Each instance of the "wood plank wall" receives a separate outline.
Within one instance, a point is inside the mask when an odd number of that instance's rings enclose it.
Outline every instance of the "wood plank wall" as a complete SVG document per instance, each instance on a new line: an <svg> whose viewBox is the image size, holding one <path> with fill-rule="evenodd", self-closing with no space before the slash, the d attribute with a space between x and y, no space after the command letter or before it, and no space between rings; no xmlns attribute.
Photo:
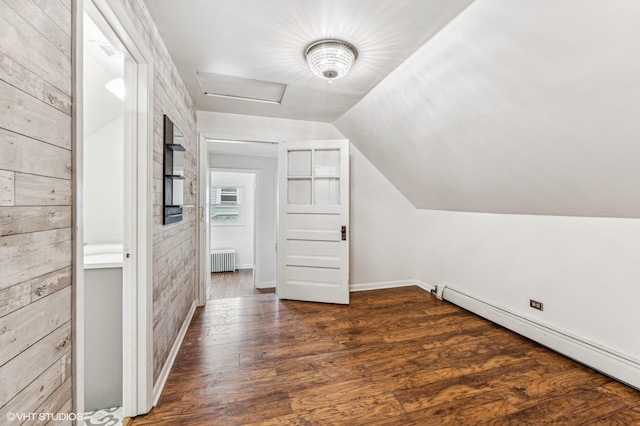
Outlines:
<svg viewBox="0 0 640 426"><path fill-rule="evenodd" d="M0 420L2 424L7 413L71 412L71 273L72 251L71 213L72 194L71 177L71 125L72 64L71 55L72 14L70 0L0 0Z"/></svg>
<svg viewBox="0 0 640 426"><path fill-rule="evenodd" d="M155 384L196 295L196 215L195 208L185 208L184 221L166 225L162 225L163 141L163 115L167 114L175 124L185 135L185 205L196 205L196 196L189 191L192 181L195 186L197 175L197 139L196 110L192 100L149 13L143 0L119 0L134 23L139 33L145 38L147 46L152 50L154 59L154 113L153 126L154 130L153 177L153 377Z"/></svg>
<svg viewBox="0 0 640 426"><path fill-rule="evenodd" d="M4 419L7 412L69 412L71 408L71 283L72 241L71 128L72 60L71 56L72 24L71 0L0 0L0 384L0 418ZM197 129L195 107L142 0L120 0L154 54L153 254L153 345L154 383L162 369L195 296L196 213L194 208L186 208L185 221L162 226L162 117L167 113L186 136L186 189L196 180ZM187 191L184 203L194 205L197 197Z"/></svg>

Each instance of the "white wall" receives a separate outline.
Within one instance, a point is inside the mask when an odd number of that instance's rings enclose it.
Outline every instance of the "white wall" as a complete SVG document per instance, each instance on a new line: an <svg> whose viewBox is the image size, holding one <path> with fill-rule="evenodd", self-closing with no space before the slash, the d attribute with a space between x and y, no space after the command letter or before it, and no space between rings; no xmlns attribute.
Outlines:
<svg viewBox="0 0 640 426"><path fill-rule="evenodd" d="M435 210L607 217L640 217L640 170L637 160L640 156L640 56L637 52L640 41L640 3L636 0L517 0L476 0L334 124L418 208Z"/></svg>
<svg viewBox="0 0 640 426"><path fill-rule="evenodd" d="M549 325L556 330L565 331L640 361L640 339L635 338L640 320L638 305L640 298L640 244L640 219L587 218L466 213L419 210L417 216L417 278L432 285L444 283L524 316ZM544 311L540 312L529 307L529 298L544 302Z"/></svg>
<svg viewBox="0 0 640 426"><path fill-rule="evenodd" d="M239 185L243 187L241 199L243 220L241 225L215 225L212 221L211 232L211 249L236 249L236 267L239 269L251 269L254 265L254 253L255 191L254 186L255 178L255 174L229 172L211 171L211 186L233 185L234 186Z"/></svg>
<svg viewBox="0 0 640 426"><path fill-rule="evenodd" d="M343 135L330 124L315 122L234 114L197 111L197 118L198 130L206 135L221 139L236 139L241 138L279 141L290 140L344 139Z"/></svg>
<svg viewBox="0 0 640 426"><path fill-rule="evenodd" d="M350 284L364 284L393 281L402 281L414 277L415 267L415 241L413 237L415 229L415 209L393 185L351 144L351 181ZM322 123L198 111L198 130L208 137L226 139L301 140L344 139L343 135L330 124ZM221 167L219 162L215 167Z"/></svg>
<svg viewBox="0 0 640 426"><path fill-rule="evenodd" d="M256 262L259 267L256 279L256 287L274 287L276 279L276 254L275 247L277 239L277 162L276 158L209 154L209 167L216 168L247 169L260 171L256 183L256 191L258 202L256 209L256 221L258 236L258 246L256 252Z"/></svg>
<svg viewBox="0 0 640 426"><path fill-rule="evenodd" d="M83 190L84 202L84 237L85 243L123 243L123 227L124 213L123 209L124 197L124 139L123 116L121 116L86 138L84 142L84 186Z"/></svg>
<svg viewBox="0 0 640 426"><path fill-rule="evenodd" d="M350 278L351 284L373 283L406 280L415 277L415 249L416 209L360 152L357 148L351 145L350 154L351 178L351 211Z"/></svg>

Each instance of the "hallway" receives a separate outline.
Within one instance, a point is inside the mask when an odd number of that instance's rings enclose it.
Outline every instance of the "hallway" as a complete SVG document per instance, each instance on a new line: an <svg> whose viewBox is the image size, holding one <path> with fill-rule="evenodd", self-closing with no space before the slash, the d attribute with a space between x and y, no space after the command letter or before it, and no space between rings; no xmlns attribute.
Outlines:
<svg viewBox="0 0 640 426"><path fill-rule="evenodd" d="M640 393L449 303L440 301L416 286L384 290L353 293L350 306L277 300L273 294L209 301L206 306L197 310L158 404L150 414L133 419L132 425L224 425L345 424L403 425L480 424L491 422L502 424L637 424L640 420Z"/></svg>
<svg viewBox="0 0 640 426"><path fill-rule="evenodd" d="M257 289L253 287L253 269L241 269L234 272L219 272L211 274L211 285L208 300L214 300L262 294L266 294L275 293L275 288Z"/></svg>

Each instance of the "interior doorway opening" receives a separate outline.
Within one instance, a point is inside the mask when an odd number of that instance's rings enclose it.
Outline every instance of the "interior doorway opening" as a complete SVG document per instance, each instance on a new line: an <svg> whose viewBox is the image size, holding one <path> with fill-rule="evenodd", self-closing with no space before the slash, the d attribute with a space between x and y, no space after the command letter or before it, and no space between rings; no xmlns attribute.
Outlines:
<svg viewBox="0 0 640 426"><path fill-rule="evenodd" d="M129 79L129 88L125 83L125 74L135 73L136 64L97 9L88 5L84 13L83 56L84 80L83 110L84 114L83 137L84 159L83 176L84 259L85 307L85 388L84 392L85 412L92 413L107 410L120 413L123 409L123 287L136 284L124 270L123 255L125 239L130 240L131 226L125 226L125 215L131 208L125 195L125 177L129 177L129 169L125 169L125 151L134 142L126 133L130 118L125 112L129 102L125 93L135 91L134 82Z"/></svg>
<svg viewBox="0 0 640 426"><path fill-rule="evenodd" d="M111 0L85 0L74 3L74 24L78 30L75 36L75 63L74 106L74 270L74 342L73 347L74 411L80 413L94 412L121 407L110 416L124 417L147 413L151 407L151 300L150 296L151 258L152 182L150 176L152 157L153 114L152 101L153 58L151 53L121 4Z"/></svg>
<svg viewBox="0 0 640 426"><path fill-rule="evenodd" d="M217 139L206 139L208 161L207 180L208 205L205 210L209 221L207 232L210 280L206 284L208 300L275 292L277 262L276 253L277 229L277 173L278 169L277 144L265 142L246 142Z"/></svg>

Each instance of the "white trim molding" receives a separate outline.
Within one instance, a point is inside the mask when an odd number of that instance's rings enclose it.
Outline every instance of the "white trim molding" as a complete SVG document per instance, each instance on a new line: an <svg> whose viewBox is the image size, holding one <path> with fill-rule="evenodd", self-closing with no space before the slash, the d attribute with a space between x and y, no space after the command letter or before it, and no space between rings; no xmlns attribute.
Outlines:
<svg viewBox="0 0 640 426"><path fill-rule="evenodd" d="M601 346L593 342L552 326L541 323L514 313L504 308L496 306L482 299L444 285L435 286L418 280L403 280L397 281L357 284L350 285L350 292L376 290L412 286L417 286L439 298L445 300L530 339L559 353L639 390L640 390L640 361L632 357Z"/></svg>
<svg viewBox="0 0 640 426"><path fill-rule="evenodd" d="M442 291L443 299L459 306L551 349L630 386L640 390L640 360L604 347L581 337L517 314L476 297L444 285ZM440 294L440 285L437 290Z"/></svg>
<svg viewBox="0 0 640 426"><path fill-rule="evenodd" d="M271 281L269 282L256 282L255 287L255 288L259 289L274 288L276 287L276 283L275 281Z"/></svg>
<svg viewBox="0 0 640 426"><path fill-rule="evenodd" d="M156 406L163 390L172 367L174 363L187 331L196 309L197 300L194 300L186 317L165 363L153 389L153 406Z"/></svg>
<svg viewBox="0 0 640 426"><path fill-rule="evenodd" d="M411 279L405 280L371 283L350 284L350 292L354 292L375 290L384 289L404 287L411 286L418 286L426 291L431 292L435 287L415 279Z"/></svg>
<svg viewBox="0 0 640 426"><path fill-rule="evenodd" d="M237 270L254 269L254 264L237 264L236 267Z"/></svg>

